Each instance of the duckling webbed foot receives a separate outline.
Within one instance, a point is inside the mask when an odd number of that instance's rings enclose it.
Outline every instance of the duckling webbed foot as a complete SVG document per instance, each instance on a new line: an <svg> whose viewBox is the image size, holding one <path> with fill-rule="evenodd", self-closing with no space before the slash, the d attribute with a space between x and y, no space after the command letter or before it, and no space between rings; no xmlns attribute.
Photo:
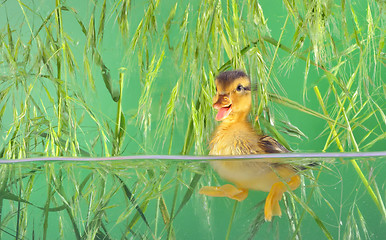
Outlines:
<svg viewBox="0 0 386 240"><path fill-rule="evenodd" d="M264 211L266 221L270 221L272 220L272 216L281 216L281 211L280 207L279 202L282 198L283 193L287 191L287 189L286 185L282 182L278 182L274 184L273 184L269 193L266 199ZM288 184L291 190L294 190L300 185L301 181L299 176L295 174L291 179L287 184Z"/></svg>
<svg viewBox="0 0 386 240"><path fill-rule="evenodd" d="M220 187L216 187L208 186L203 187L199 190L199 194L216 197L226 197L237 200L238 201L243 201L248 195L248 189L240 189L230 184L227 184Z"/></svg>

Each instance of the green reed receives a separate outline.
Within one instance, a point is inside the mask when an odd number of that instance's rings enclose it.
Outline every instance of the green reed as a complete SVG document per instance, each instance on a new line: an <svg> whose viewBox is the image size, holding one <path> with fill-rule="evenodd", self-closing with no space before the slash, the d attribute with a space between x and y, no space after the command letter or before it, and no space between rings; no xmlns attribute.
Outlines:
<svg viewBox="0 0 386 240"><path fill-rule="evenodd" d="M42 11L31 1L18 0L16 4L10 1L0 3L2 15L0 57L0 157L6 159L42 156L110 156L151 153L207 155L207 146L214 123L211 105L214 92L214 78L219 72L231 69L243 69L250 75L254 86L254 106L251 118L257 130L272 135L290 149L290 135L300 139L307 138L299 122L291 121L280 108L287 108L325 122L318 132L325 145L313 151L372 151L385 142L384 84L381 73L384 67L385 7L383 2L370 0L365 3L322 1L275 1L275 8L285 9L277 39L271 32L275 30L264 13L266 9L256 0L235 1L205 0L193 3L182 1L173 4L152 0L141 4L130 0L105 1L89 1L87 11L75 2L57 0ZM13 237L17 239L36 238L49 239L52 233L61 238L92 239L136 238L143 239L178 239L178 218L191 202L201 185L219 182L205 163L166 163L155 160L135 163L101 163L85 165L74 163L54 163L0 166L0 238ZM337 238L335 232L310 205L314 199L336 213L342 210L325 197L320 178L325 174L339 178L339 172L332 163L326 162L304 173L301 194L291 192L285 196L284 203L293 239L300 239L308 216L328 239ZM366 190L383 223L386 217L382 183L373 172L376 163L351 160L349 169L361 180L354 187ZM338 218L346 224L339 227L339 236L344 238L369 239L370 233L362 209L358 204L359 195L355 192L354 199L345 216ZM303 69L301 98L294 100L285 91L282 80L299 63ZM252 222L246 237L252 239L262 231L265 223L260 211ZM234 204L225 237L230 238L237 225L237 216L241 204ZM112 59L107 48L118 51L120 59ZM34 191L39 185L45 193L37 200ZM38 223L31 217L31 210L41 217ZM309 106L309 98L318 103L319 107ZM13 14L23 17L23 21L15 21ZM202 197L204 205L209 206L210 200ZM57 219L54 230L50 219ZM103 107L115 110L111 115Z"/></svg>

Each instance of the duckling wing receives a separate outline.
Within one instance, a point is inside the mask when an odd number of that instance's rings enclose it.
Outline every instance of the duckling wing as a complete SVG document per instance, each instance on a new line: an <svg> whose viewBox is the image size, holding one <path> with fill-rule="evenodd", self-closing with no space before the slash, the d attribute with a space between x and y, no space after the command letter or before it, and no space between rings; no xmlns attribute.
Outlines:
<svg viewBox="0 0 386 240"><path fill-rule="evenodd" d="M260 147L264 152L265 153L284 153L291 152L279 143L274 139L272 137L264 135L263 137L262 135L258 141L259 148Z"/></svg>

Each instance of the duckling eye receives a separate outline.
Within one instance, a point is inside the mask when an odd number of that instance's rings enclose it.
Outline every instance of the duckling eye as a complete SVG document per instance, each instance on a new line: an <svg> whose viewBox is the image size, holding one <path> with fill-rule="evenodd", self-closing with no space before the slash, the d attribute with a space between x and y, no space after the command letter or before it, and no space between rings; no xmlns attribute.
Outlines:
<svg viewBox="0 0 386 240"><path fill-rule="evenodd" d="M245 89L244 88L241 84L239 84L236 89L237 92L240 92Z"/></svg>

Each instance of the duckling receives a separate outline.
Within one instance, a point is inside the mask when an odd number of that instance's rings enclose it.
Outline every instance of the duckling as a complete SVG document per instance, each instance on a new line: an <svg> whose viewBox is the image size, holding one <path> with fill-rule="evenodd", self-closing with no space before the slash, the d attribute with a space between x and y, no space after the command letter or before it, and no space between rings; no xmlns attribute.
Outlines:
<svg viewBox="0 0 386 240"><path fill-rule="evenodd" d="M242 71L227 71L219 74L215 79L216 93L213 100L213 107L218 110L215 120L222 122L215 130L210 141L210 155L243 155L252 154L285 153L289 151L274 139L265 135L259 135L254 129L248 118L252 103L251 92L251 83L249 77ZM281 210L279 204L283 194L289 189L294 190L300 185L301 181L296 169L290 165L286 164L263 162L255 160L227 160L225 161L212 161L211 166L218 173L220 177L236 185L227 184L220 187L206 186L200 189L199 193L209 196L226 197L240 201L244 200L248 195L248 190L253 190L269 192L265 202L264 213L266 221L271 221L273 216L281 216Z"/></svg>

